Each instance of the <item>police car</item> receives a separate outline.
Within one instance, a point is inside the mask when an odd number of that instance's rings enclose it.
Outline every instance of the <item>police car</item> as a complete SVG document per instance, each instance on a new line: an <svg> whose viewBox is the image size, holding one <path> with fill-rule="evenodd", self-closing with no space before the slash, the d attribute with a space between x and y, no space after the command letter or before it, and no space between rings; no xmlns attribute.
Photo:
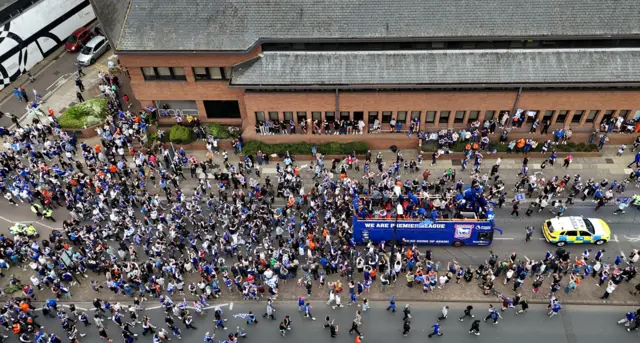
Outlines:
<svg viewBox="0 0 640 343"><path fill-rule="evenodd" d="M610 238L610 228L602 219L592 218L584 218L577 216L572 216L568 217L556 218L546 220L542 226L543 234L547 242L555 244L558 246L563 246L567 244L573 244L592 243L600 245L606 243Z"/></svg>

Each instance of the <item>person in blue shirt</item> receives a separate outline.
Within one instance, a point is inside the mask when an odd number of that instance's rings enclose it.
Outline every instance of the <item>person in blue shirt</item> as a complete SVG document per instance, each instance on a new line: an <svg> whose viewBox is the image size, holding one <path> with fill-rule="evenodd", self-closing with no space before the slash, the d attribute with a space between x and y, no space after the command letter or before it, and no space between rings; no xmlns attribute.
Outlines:
<svg viewBox="0 0 640 343"><path fill-rule="evenodd" d="M636 153L634 159L631 163L628 164L627 168L631 168L631 165L635 163L636 164L636 168L640 166L640 151Z"/></svg>
<svg viewBox="0 0 640 343"><path fill-rule="evenodd" d="M433 330L434 331L427 336L430 338L435 335L441 336L444 334L441 332L440 325L437 323L436 323L432 325Z"/></svg>
<svg viewBox="0 0 640 343"><path fill-rule="evenodd" d="M391 310L391 312L395 313L396 311L395 296L392 296L390 300L389 305L386 310L388 311Z"/></svg>
<svg viewBox="0 0 640 343"><path fill-rule="evenodd" d="M548 314L549 318L550 318L556 315L560 312L561 308L562 308L559 302L558 303L557 301L553 303L551 311Z"/></svg>

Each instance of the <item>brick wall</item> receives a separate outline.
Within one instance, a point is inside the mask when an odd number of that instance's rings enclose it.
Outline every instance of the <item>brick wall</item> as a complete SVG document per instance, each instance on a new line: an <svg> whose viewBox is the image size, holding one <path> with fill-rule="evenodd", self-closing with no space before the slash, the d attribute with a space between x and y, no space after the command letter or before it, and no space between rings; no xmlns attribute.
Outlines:
<svg viewBox="0 0 640 343"><path fill-rule="evenodd" d="M183 54L169 55L119 54L120 63L128 69L131 77L130 83L134 93L135 98L139 100L142 106L155 106L154 100L195 100L202 121L207 121L203 100L238 100L242 118L245 118L244 90L228 88L228 80L210 80L196 81L192 67L231 67L258 55L261 50L257 49L248 54L189 55ZM141 67L183 67L187 81L145 81L142 74ZM230 121L219 120L224 123L233 124L238 123L238 119Z"/></svg>
<svg viewBox="0 0 640 343"><path fill-rule="evenodd" d="M413 111L420 111L420 121L423 129L425 124L427 111L436 111L434 123L427 124L427 128L446 127L462 128L468 126L470 111L479 111L478 120L484 119L486 111L511 110L517 97L517 91L449 91L399 92L340 92L337 97L335 92L283 92L273 93L265 92L245 93L243 89L228 88L228 80L214 81L196 81L191 67L228 67L256 56L261 51L257 49L248 54L200 55L119 55L121 63L128 68L131 75L131 87L142 106L155 106L153 100L195 100L203 121L207 122L203 100L238 100L240 107L242 119L218 120L230 124L241 124L246 129L252 130L255 123L255 112L263 112L268 119L270 111L278 112L280 120L284 118L283 112L292 112L297 123L297 112L306 112L307 119L311 119L313 111L320 111L323 119L326 111L335 112L338 119L340 111L355 112L363 112L363 118L368 124L368 111L377 111L380 119L383 111L392 111L395 118L397 111L407 111L407 121ZM538 118L543 119L546 110L554 111L551 120L555 121L563 110L567 111L564 123L557 123L551 127L570 126L576 134L590 132L595 124L599 123L607 110L615 110L614 118L622 110L629 110L628 117L632 117L640 107L640 91L592 91L586 90L564 91L525 91L521 93L517 108L538 111ZM144 81L140 67L184 67L187 81ZM439 124L440 111L450 111L448 121ZM455 123L456 110L466 112L461 123ZM590 110L599 111L593 122L586 122ZM577 122L571 121L577 110L586 111ZM528 132L531 120L521 130Z"/></svg>

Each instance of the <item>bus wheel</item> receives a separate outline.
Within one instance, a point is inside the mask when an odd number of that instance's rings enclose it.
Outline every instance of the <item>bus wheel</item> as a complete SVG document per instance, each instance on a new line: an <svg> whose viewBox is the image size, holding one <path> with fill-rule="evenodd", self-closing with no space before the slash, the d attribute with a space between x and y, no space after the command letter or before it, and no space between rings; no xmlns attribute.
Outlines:
<svg viewBox="0 0 640 343"><path fill-rule="evenodd" d="M460 247L464 245L465 244L461 241L454 241L453 244L454 247Z"/></svg>

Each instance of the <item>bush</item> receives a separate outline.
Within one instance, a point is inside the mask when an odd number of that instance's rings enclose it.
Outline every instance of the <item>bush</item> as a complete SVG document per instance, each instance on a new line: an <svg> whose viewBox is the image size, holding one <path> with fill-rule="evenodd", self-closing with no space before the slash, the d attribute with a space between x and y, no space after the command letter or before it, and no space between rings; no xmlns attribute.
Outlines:
<svg viewBox="0 0 640 343"><path fill-rule="evenodd" d="M95 98L75 105L67 109L57 120L62 128L79 129L97 125L104 122L108 112L107 107L107 100L103 98Z"/></svg>
<svg viewBox="0 0 640 343"><path fill-rule="evenodd" d="M230 131L228 126L225 126L221 124L217 123L210 123L206 124L206 132L216 138L221 139L226 139L237 138L238 134L235 133Z"/></svg>
<svg viewBox="0 0 640 343"><path fill-rule="evenodd" d="M243 147L243 153L247 155L255 155L259 150L266 154L284 154L288 151L291 155L311 155L313 144L304 142L300 143L274 144L268 144L258 141L247 141ZM352 142L347 144L333 143L317 144L318 152L323 154L336 155L346 155L354 151L358 154L365 154L368 149L368 144L364 142Z"/></svg>
<svg viewBox="0 0 640 343"><path fill-rule="evenodd" d="M169 135L169 140L174 143L179 144L188 144L193 142L196 138L195 132L191 128L179 125L175 125L171 127Z"/></svg>

